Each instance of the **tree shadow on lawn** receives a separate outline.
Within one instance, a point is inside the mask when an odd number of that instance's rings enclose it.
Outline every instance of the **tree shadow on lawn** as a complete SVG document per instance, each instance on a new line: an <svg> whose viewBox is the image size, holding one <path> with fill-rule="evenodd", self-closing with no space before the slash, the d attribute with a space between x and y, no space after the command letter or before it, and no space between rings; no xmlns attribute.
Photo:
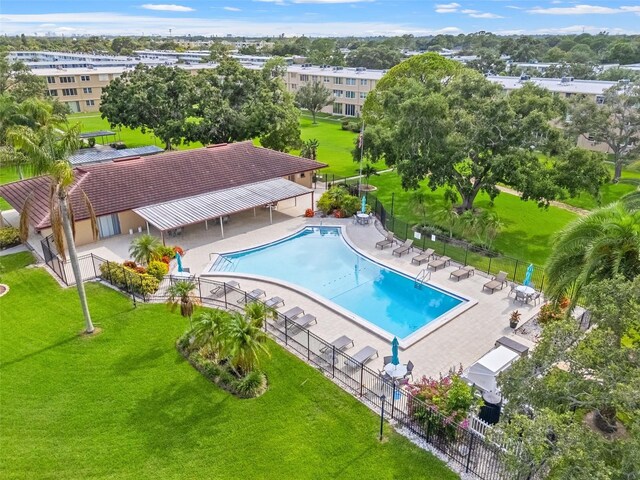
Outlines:
<svg viewBox="0 0 640 480"><path fill-rule="evenodd" d="M158 359L169 353L176 353L176 356L182 358L173 349L168 352L166 348L161 348L159 345L148 349L142 352L137 352L122 356L112 365L114 373L121 375L126 375L142 369L156 366Z"/></svg>
<svg viewBox="0 0 640 480"><path fill-rule="evenodd" d="M227 415L229 402L236 400L229 394L203 378L194 378L190 381L181 380L175 381L167 376L167 383L154 389L151 394L138 399L130 415L129 426L141 433L140 438L144 441L146 449L150 452L157 452L164 456L169 455L171 450L186 451L195 449L205 436L216 436L223 439L227 431L236 429L227 425L231 420ZM215 449L230 450L235 446L230 444L224 447L222 440ZM187 363L184 368L192 368ZM199 373L194 371L194 374L200 377Z"/></svg>
<svg viewBox="0 0 640 480"><path fill-rule="evenodd" d="M0 370L23 361L57 348L67 344L74 340L76 340L79 338L76 334L72 336L68 337L40 349L27 354L21 356L9 361L3 362L0 365Z"/></svg>

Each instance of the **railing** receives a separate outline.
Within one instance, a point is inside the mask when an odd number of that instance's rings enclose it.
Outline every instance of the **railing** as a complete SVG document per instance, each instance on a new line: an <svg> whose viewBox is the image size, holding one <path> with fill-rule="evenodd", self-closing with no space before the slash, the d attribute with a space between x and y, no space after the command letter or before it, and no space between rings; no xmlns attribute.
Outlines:
<svg viewBox="0 0 640 480"><path fill-rule="evenodd" d="M414 280L414 287L419 288L421 288L425 283L427 281L431 279L431 271L427 269L422 269L416 276Z"/></svg>

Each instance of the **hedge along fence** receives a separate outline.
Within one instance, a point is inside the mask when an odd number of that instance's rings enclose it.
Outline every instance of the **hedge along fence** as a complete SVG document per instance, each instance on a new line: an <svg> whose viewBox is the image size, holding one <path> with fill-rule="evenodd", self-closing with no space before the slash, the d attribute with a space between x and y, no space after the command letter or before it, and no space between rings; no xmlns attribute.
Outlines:
<svg viewBox="0 0 640 480"><path fill-rule="evenodd" d="M147 273L139 273L116 262L106 261L99 266L100 276L111 284L127 291L145 296L155 293L159 289L160 280L156 277Z"/></svg>
<svg viewBox="0 0 640 480"><path fill-rule="evenodd" d="M437 255L448 256L454 261L462 265L470 265L480 272L495 276L500 270L506 272L510 281L522 283L525 277L527 268L532 263L490 251L466 241L438 234L423 233L416 237L413 225L394 215L392 211L388 211L373 192L367 192L367 202L385 229L394 233L397 238L403 241L409 238L414 240L414 246L423 250L430 248L434 250ZM538 290L544 290L545 276L543 267L534 264L534 270L531 281ZM345 180L341 183L351 190L355 187L350 180Z"/></svg>

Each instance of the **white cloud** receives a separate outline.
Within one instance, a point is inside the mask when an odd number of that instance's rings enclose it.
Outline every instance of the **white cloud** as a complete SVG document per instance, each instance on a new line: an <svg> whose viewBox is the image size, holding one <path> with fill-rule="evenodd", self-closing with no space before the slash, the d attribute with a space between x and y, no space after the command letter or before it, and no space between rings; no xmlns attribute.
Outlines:
<svg viewBox="0 0 640 480"><path fill-rule="evenodd" d="M611 34L618 34L622 35L631 34L637 34L639 31L632 31L620 28L612 28L583 25L573 25L571 26L556 28L542 28L529 30L523 29L515 29L499 30L494 33L501 35L517 35L530 34L535 35L558 34L579 34L583 33L596 34L605 31Z"/></svg>
<svg viewBox="0 0 640 480"><path fill-rule="evenodd" d="M360 3L371 2L375 0L291 0L292 3L299 4L333 4L354 3Z"/></svg>
<svg viewBox="0 0 640 480"><path fill-rule="evenodd" d="M473 18L494 19L503 18L505 17L492 13L472 13L468 15Z"/></svg>
<svg viewBox="0 0 640 480"><path fill-rule="evenodd" d="M184 12L190 12L195 10L190 7L172 4L142 4L141 8L150 10L161 11Z"/></svg>
<svg viewBox="0 0 640 480"><path fill-rule="evenodd" d="M138 34L141 30L146 34L160 34L165 35L170 27L174 35L209 35L271 36L283 33L288 36L316 36L325 37L350 35L356 32L363 36L398 36L406 34L422 35L451 34L463 33L462 29L452 26L439 29L431 29L408 24L384 22L354 21L337 21L321 22L297 18L290 21L266 22L259 20L239 20L226 18L162 17L139 15L131 15L109 12L85 12L79 13L27 14L14 14L0 15L4 33L11 35L23 33L46 32L47 28L38 28L43 23L55 23L61 27L73 29L76 34L109 35L127 35Z"/></svg>
<svg viewBox="0 0 640 480"><path fill-rule="evenodd" d="M507 8L517 10L522 10L525 8L523 7L511 5L506 5L508 6L504 6Z"/></svg>
<svg viewBox="0 0 640 480"><path fill-rule="evenodd" d="M224 6L226 7L223 7L224 10L233 12L237 12L241 11L241 9L236 7Z"/></svg>
<svg viewBox="0 0 640 480"><path fill-rule="evenodd" d="M447 4L436 4L435 12L438 13L453 13L457 12L461 5L457 3L451 3Z"/></svg>
<svg viewBox="0 0 640 480"><path fill-rule="evenodd" d="M480 13L478 10L466 9L462 10L461 9L461 13L467 14L471 14Z"/></svg>
<svg viewBox="0 0 640 480"><path fill-rule="evenodd" d="M617 14L627 12L632 12L640 14L640 7L632 6L610 7L580 4L569 7L555 7L547 8L537 7L527 10L528 13L536 14L559 15L574 15L597 14Z"/></svg>

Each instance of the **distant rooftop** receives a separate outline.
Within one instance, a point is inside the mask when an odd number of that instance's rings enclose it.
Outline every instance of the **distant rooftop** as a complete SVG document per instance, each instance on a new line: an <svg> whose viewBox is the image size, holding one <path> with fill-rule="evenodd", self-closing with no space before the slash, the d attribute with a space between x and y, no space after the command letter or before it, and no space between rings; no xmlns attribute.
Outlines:
<svg viewBox="0 0 640 480"><path fill-rule="evenodd" d="M138 157L155 154L164 151L163 149L155 145L123 149L118 150L114 149L94 149L96 148L83 149L72 155L69 158L70 163L75 166L111 161L123 158L132 157Z"/></svg>
<svg viewBox="0 0 640 480"><path fill-rule="evenodd" d="M109 136L115 135L115 132L107 130L97 130L99 131L95 131L80 133L79 138L83 139L96 138L96 137Z"/></svg>
<svg viewBox="0 0 640 480"><path fill-rule="evenodd" d="M595 95L601 95L608 89L619 84L619 82L571 79L567 78L565 82L558 78L531 78L527 81L553 92L564 93L573 93ZM494 76L488 76L487 79L495 83L500 83L505 90L512 90L521 88L526 82L520 80L520 77Z"/></svg>

